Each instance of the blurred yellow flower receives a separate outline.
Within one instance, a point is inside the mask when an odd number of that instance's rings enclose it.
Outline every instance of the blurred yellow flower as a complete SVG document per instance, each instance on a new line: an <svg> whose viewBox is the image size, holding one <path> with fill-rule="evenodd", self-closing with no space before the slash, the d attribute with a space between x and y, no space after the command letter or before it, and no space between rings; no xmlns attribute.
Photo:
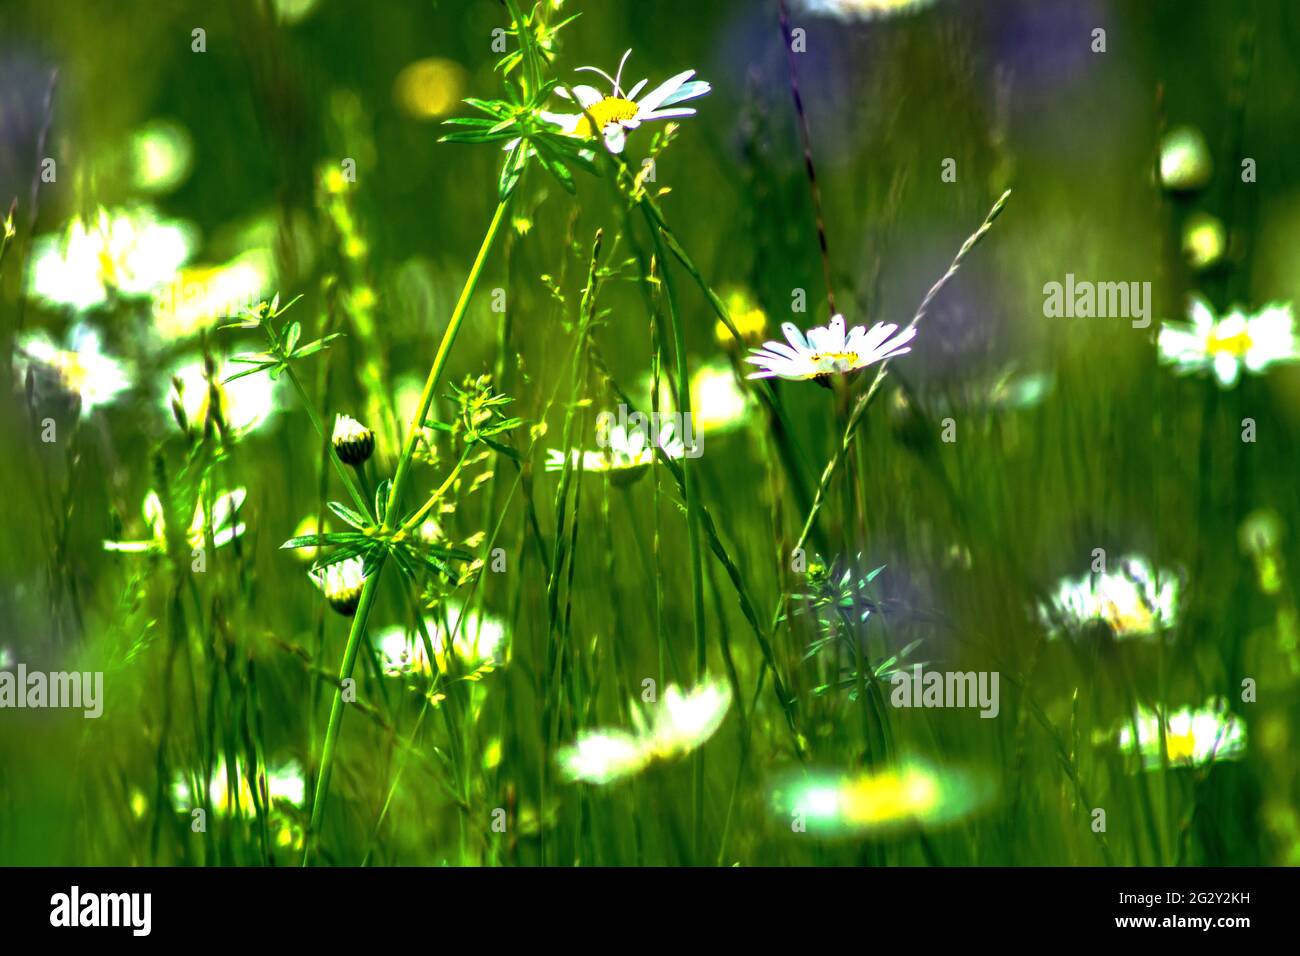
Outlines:
<svg viewBox="0 0 1300 956"><path fill-rule="evenodd" d="M190 172L193 158L193 142L187 130L178 123L165 120L155 120L138 129L131 137L130 148L133 184L142 191L157 194L171 191L183 182Z"/></svg>
<svg viewBox="0 0 1300 956"><path fill-rule="evenodd" d="M774 789L774 803L777 814L789 822L795 832L811 832L827 835L845 835L910 826L935 826L959 820L980 808L991 795L991 788L980 778L968 772L951 769L940 772L920 762L908 762L896 767L847 775L803 774L787 778Z"/></svg>
<svg viewBox="0 0 1300 956"><path fill-rule="evenodd" d="M462 100L466 77L466 70L455 61L433 57L414 61L403 68L394 82L394 98L400 108L408 115L418 120L431 120L446 116L456 108Z"/></svg>
<svg viewBox="0 0 1300 956"><path fill-rule="evenodd" d="M169 342L191 337L222 319L238 316L241 311L263 299L274 284L274 263L269 249L254 249L220 265L197 265L182 269L175 280L154 292L154 326L162 339Z"/></svg>
<svg viewBox="0 0 1300 956"><path fill-rule="evenodd" d="M1184 253L1192 267L1199 270L1208 268L1218 263L1222 258L1226 249L1227 239L1223 222L1214 216L1198 212L1190 216L1184 226L1182 246Z"/></svg>
<svg viewBox="0 0 1300 956"><path fill-rule="evenodd" d="M1182 126L1169 131L1162 141L1160 149L1159 170L1161 183L1167 190L1188 191L1199 189L1208 184L1212 173L1212 164L1209 148L1202 133L1194 127Z"/></svg>
<svg viewBox="0 0 1300 956"><path fill-rule="evenodd" d="M728 315L744 343L754 343L762 341L766 333L767 318L765 313L744 289L734 288L725 293L722 298ZM735 340L728 326L720 319L715 323L714 336L720 345L731 346Z"/></svg>

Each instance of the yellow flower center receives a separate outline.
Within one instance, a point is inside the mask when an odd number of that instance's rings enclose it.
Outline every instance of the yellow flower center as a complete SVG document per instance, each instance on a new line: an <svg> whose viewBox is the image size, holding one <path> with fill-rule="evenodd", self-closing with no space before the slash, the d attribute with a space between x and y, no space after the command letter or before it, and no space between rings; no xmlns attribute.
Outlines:
<svg viewBox="0 0 1300 956"><path fill-rule="evenodd" d="M1154 629L1154 615L1141 601L1134 601L1129 607L1121 608L1117 602L1109 598L1105 598L1100 614L1118 636L1133 633L1146 633Z"/></svg>
<svg viewBox="0 0 1300 956"><path fill-rule="evenodd" d="M114 287L119 286L120 272L120 265L110 250L106 248L99 251L100 276L102 283Z"/></svg>
<svg viewBox="0 0 1300 956"><path fill-rule="evenodd" d="M911 769L904 772L889 772L879 775L846 782L841 793L842 811L848 821L859 825L886 823L924 814L938 805L940 795L934 781L924 774Z"/></svg>
<svg viewBox="0 0 1300 956"><path fill-rule="evenodd" d="M79 354L72 351L63 351L56 356L53 363L64 386L71 392L80 394L88 382L90 375Z"/></svg>
<svg viewBox="0 0 1300 956"><path fill-rule="evenodd" d="M822 352L812 354L811 360L818 369L823 373L831 371L844 372L856 367L859 361L859 354L852 352Z"/></svg>
<svg viewBox="0 0 1300 956"><path fill-rule="evenodd" d="M1190 730L1181 734L1174 734L1166 731L1166 747L1168 759L1171 764L1182 762L1190 762L1194 758L1196 750L1194 734Z"/></svg>
<svg viewBox="0 0 1300 956"><path fill-rule="evenodd" d="M1207 343L1207 350L1211 355L1228 354L1240 358L1249 351L1253 344L1248 332L1244 329L1234 334L1228 335L1220 335L1217 328L1211 333Z"/></svg>
<svg viewBox="0 0 1300 956"><path fill-rule="evenodd" d="M636 116L638 109L637 104L631 100L615 97L607 97L587 107L575 130L576 135L587 138L595 136L597 130L602 130L609 124L632 119ZM592 120L597 125L592 128Z"/></svg>

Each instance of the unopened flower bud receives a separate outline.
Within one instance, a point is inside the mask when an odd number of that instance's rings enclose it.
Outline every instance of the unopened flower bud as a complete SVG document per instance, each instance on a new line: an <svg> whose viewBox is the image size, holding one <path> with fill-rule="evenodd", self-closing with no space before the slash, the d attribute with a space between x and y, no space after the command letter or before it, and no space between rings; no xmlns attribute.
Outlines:
<svg viewBox="0 0 1300 956"><path fill-rule="evenodd" d="M184 388L182 380L178 376L174 376L172 382L172 388L170 405L173 416L182 433L189 434L189 421L184 405L183 396Z"/></svg>
<svg viewBox="0 0 1300 956"><path fill-rule="evenodd" d="M358 606L365 580L363 559L359 557L352 557L309 572L309 575L331 606L341 614L349 617L354 615Z"/></svg>
<svg viewBox="0 0 1300 956"><path fill-rule="evenodd" d="M375 442L373 432L358 421L349 416L340 414L336 416L332 437L332 442L339 459L345 463L354 466L359 466L370 458L374 450Z"/></svg>
<svg viewBox="0 0 1300 956"><path fill-rule="evenodd" d="M1164 137L1160 148L1159 171L1161 185L1166 189L1181 192L1201 189L1211 180L1212 162L1208 145L1202 133L1197 128L1184 126L1171 131Z"/></svg>

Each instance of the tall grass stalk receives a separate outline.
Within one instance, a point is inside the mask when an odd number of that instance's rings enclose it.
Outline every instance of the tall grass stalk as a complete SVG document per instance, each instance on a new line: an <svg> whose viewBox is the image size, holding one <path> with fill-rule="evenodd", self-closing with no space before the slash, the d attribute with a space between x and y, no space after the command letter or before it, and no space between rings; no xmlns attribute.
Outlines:
<svg viewBox="0 0 1300 956"><path fill-rule="evenodd" d="M393 478L381 531L385 534L393 531L399 517L402 494L409 479L411 463L430 411L435 393L491 248L499 232L509 204L508 196L499 201L443 335L426 380L415 415L409 426L406 441ZM343 686L338 686L333 697L313 798L309 830L304 846L303 865L310 863L319 836L343 713ZM370 612L375 600L385 563L381 556L365 581L339 669L340 683L351 677Z"/></svg>

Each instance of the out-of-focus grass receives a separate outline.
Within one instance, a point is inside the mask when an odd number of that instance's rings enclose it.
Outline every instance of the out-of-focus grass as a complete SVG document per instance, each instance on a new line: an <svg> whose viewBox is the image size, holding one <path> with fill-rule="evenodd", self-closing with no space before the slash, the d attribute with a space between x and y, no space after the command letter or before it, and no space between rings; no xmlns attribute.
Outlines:
<svg viewBox="0 0 1300 956"><path fill-rule="evenodd" d="M511 652L493 671L436 687L380 677L361 655L319 840L319 860L337 864L1293 864L1297 845L1295 614L1297 369L1283 365L1228 392L1157 366L1152 333L1192 289L1252 307L1300 295L1292 10L1261 2L1254 22L1225 5L938 3L914 16L847 27L809 17L800 77L823 196L836 301L851 323L907 320L997 195L1014 186L1012 204L924 319L912 352L894 363L816 523L815 547L877 576L862 650L875 662L914 642L927 667L1001 672L1001 714L984 721L968 710L888 710L894 752L968 770L990 793L980 811L954 823L837 840L794 831L772 788L803 771L855 772L873 764L870 723L847 689L818 694L832 663L804 654L819 632L805 612L769 634L796 728L792 733L735 583L753 603L761 632L784 594L806 590L788 554L805 519L796 487L813 490L845 427L845 399L808 383L776 383L772 393L789 429L783 449L761 404L741 431L705 436L703 457L690 463L703 512L701 588L706 672L739 688L723 727L698 753L604 788L563 782L554 750L591 726L628 726L645 679L691 685L698 669L685 499L667 467L625 488L574 473L560 524L556 476L540 466L561 437L573 393L573 446L592 448L595 414L635 391L657 351L675 368L663 268L671 273L689 366L726 359L705 294L596 178L579 173L574 199L536 168L526 176L481 289L504 289L504 318L485 290L474 297L444 383L492 370L517 415L548 430L515 435L525 462L493 461L494 477L448 517L453 536L493 535L506 560L457 597L505 624ZM137 534L140 501L162 473L177 483L186 458L164 406L169 360L141 344L148 308L118 303L94 318L115 354L140 357L137 391L46 445L34 439L21 398L0 411L5 519L0 535L0 646L33 668L105 670L105 712L97 721L58 711L0 711L0 860L9 863L297 863L347 621L329 610L283 542L328 499L345 500L300 403L285 389L277 418L210 466L217 487L246 486L246 535L195 576L164 561L103 553L101 540ZM309 339L339 327L347 336L301 370L321 409L366 417L380 439L366 481L389 477L400 452L403 384L422 382L494 203L499 151L448 145L394 103L393 80L408 62L437 55L464 68L462 96L497 96L492 30L506 22L497 3L386 5L371 11L325 0L301 23L278 23L256 2L213 11L184 4L8 4L0 20L4 112L0 206L16 195L23 233L50 68L59 67L48 141L59 179L40 187L36 233L54 232L77 210L137 198L109 156L146 120L173 118L194 138L193 172L158 205L202 228L204 259L222 257L229 234L258 220ZM822 273L774 5L661 3L648 19L636 4L568 4L583 15L561 35L557 68L613 64L629 45L636 79L694 68L714 87L657 162L658 205L710 289L746 288L776 326L826 322ZM1063 577L1086 573L1096 547L1186 571L1179 625L1162 641L1048 640L1033 609ZM1105 741L1140 701L1194 706L1222 695L1249 727L1244 760L1139 773ZM199 834L171 794L174 777L210 775L218 762L306 769L306 795L278 814L213 815ZM1120 319L1044 319L1041 286L1065 277L1153 282L1153 328L1139 331ZM1163 197L1150 176L1161 127L1186 122L1205 130L1218 172L1193 199ZM1178 257L1179 225L1193 207L1228 218L1239 239L1228 268L1199 277ZM5 353L20 330L67 327L67 314L22 301L19 244L0 270ZM1256 511L1276 516L1281 586L1266 594L1239 530ZM359 180L346 194L362 258L318 199L318 172L354 157ZM579 306L598 229L604 246L591 353L579 349ZM990 408L991 385L1007 372L1051 381L1041 402ZM415 619L395 572L382 581L369 633ZM1256 46L1246 96L1233 104L1240 32L1253 28ZM446 461L419 467L411 508L446 475ZM360 324L346 296L373 290L373 325ZM238 333L212 333L207 349L238 352ZM1238 156L1257 159L1259 182L1238 183ZM1094 24L1108 29L1108 52L1087 49ZM207 29L207 53L190 52L190 30ZM1258 442L1239 441L1244 417L1256 420ZM1258 702L1241 702L1242 679L1258 682ZM1106 809L1107 832L1092 831L1093 809ZM957 442L935 438L951 416Z"/></svg>

